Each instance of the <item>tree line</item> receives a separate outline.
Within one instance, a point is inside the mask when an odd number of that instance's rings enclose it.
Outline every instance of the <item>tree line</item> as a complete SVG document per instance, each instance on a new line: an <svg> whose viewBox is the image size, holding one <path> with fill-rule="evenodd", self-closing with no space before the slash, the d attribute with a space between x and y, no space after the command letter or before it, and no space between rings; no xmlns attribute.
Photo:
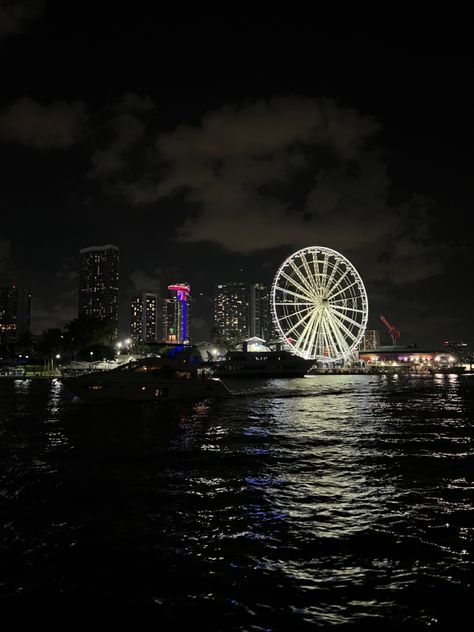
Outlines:
<svg viewBox="0 0 474 632"><path fill-rule="evenodd" d="M55 328L45 329L38 337L29 332L23 332L15 343L2 343L2 355L23 359L27 358L29 364L45 361L58 356L65 360L89 360L115 359L116 353L113 344L116 337L116 332L114 324L91 317L81 316L66 323L63 329Z"/></svg>

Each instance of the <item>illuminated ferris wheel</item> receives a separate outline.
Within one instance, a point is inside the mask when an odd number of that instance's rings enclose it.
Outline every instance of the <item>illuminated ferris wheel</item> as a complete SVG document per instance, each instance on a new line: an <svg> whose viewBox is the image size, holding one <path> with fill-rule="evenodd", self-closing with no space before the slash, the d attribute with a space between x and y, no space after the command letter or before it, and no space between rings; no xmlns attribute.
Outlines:
<svg viewBox="0 0 474 632"><path fill-rule="evenodd" d="M350 359L358 348L366 327L368 315L368 303L366 291L361 277L350 261L336 251L329 248L316 246L305 248L294 253L283 262L274 279L272 289L272 307L273 317L280 334L295 354L309 359L333 361Z"/></svg>

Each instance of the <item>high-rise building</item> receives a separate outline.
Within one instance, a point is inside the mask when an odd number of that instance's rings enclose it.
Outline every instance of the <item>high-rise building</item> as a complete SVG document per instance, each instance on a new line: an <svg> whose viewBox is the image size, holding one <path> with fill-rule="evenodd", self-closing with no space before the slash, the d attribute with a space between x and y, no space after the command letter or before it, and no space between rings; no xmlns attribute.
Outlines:
<svg viewBox="0 0 474 632"><path fill-rule="evenodd" d="M269 341L271 328L270 297L268 287L260 283L257 283L250 286L249 297L249 333L250 337L258 337Z"/></svg>
<svg viewBox="0 0 474 632"><path fill-rule="evenodd" d="M17 333L17 290L15 286L0 287L0 331L2 344L15 341Z"/></svg>
<svg viewBox="0 0 474 632"><path fill-rule="evenodd" d="M119 248L111 244L101 246L94 246L81 249L80 254L79 306L79 316L83 315L97 318L101 320L111 322L118 330L118 304L119 282Z"/></svg>
<svg viewBox="0 0 474 632"><path fill-rule="evenodd" d="M23 333L30 330L31 300L31 294L29 290L24 288L19 288L15 285L0 287L0 333L1 341L5 343L14 342Z"/></svg>
<svg viewBox="0 0 474 632"><path fill-rule="evenodd" d="M229 338L239 338L243 340L249 337L249 293L247 284L239 282L217 284L215 288L215 293L214 320L216 329L220 335Z"/></svg>
<svg viewBox="0 0 474 632"><path fill-rule="evenodd" d="M31 330L31 293L29 289L23 288L18 289L17 321L17 332L18 336L23 333Z"/></svg>
<svg viewBox="0 0 474 632"><path fill-rule="evenodd" d="M360 351L371 351L380 348L380 330L366 330L363 336L360 347Z"/></svg>
<svg viewBox="0 0 474 632"><path fill-rule="evenodd" d="M157 316L158 298L156 294L150 293L142 293L142 294L132 297L131 302L130 326L131 338L134 342L156 342L157 332Z"/></svg>
<svg viewBox="0 0 474 632"><path fill-rule="evenodd" d="M190 342L190 287L189 283L177 283L168 286L169 296L164 302L163 309L163 338L165 342L172 343L182 343L186 344Z"/></svg>

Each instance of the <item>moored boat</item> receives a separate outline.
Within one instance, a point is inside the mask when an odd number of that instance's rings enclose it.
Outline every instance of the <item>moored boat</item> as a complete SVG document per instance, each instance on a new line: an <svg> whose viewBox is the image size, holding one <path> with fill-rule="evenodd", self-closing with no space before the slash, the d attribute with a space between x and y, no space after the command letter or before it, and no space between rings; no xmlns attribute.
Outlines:
<svg viewBox="0 0 474 632"><path fill-rule="evenodd" d="M302 377L307 373L314 364L314 360L309 360L293 354L285 350L273 351L234 351L228 352L223 360L214 362L214 375L225 378L240 377L265 377L269 378L284 377Z"/></svg>
<svg viewBox="0 0 474 632"><path fill-rule="evenodd" d="M220 398L226 397L231 394L225 384L219 379L211 375L209 371L199 366L195 366L187 358L151 356L146 358L130 362L112 370L86 374L74 377L65 377L62 381L69 390L81 399L87 401L144 401Z"/></svg>

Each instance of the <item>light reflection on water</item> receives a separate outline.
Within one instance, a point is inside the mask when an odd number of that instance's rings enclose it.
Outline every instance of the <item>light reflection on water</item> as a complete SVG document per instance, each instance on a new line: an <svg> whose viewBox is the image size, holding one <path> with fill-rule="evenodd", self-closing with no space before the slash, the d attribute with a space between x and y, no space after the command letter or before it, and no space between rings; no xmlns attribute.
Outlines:
<svg viewBox="0 0 474 632"><path fill-rule="evenodd" d="M210 629L304 630L322 624L440 625L465 613L473 540L472 497L472 424L474 404L470 381L458 375L434 377L323 376L301 379L229 383L237 396L226 401L148 405L82 406L75 404L59 382L21 381L1 383L1 495L6 520L1 542L5 573L1 589L8 603L21 607L40 598L66 607L85 598L99 606L124 605L130 609L152 608L159 620L179 622L186 607Z"/></svg>

